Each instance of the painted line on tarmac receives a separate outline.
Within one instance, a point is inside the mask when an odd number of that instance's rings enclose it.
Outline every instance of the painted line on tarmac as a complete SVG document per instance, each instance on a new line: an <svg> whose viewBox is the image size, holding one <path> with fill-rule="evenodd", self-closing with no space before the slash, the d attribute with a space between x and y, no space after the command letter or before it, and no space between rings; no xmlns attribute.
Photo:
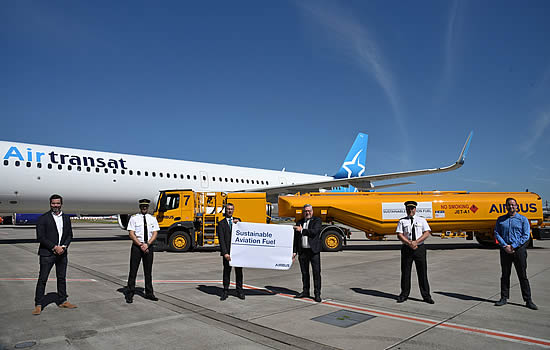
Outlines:
<svg viewBox="0 0 550 350"><path fill-rule="evenodd" d="M36 281L39 279L37 278L0 278L0 281ZM97 282L97 280L93 279L66 279L67 282ZM49 278L48 281L57 281L57 279L55 278Z"/></svg>
<svg viewBox="0 0 550 350"><path fill-rule="evenodd" d="M362 307L326 300L317 303L311 299L306 298L298 300L300 301L315 304L321 304L337 308L357 311L377 316L426 325L437 328L450 329L460 331L466 333L483 335L489 337L508 341L541 346L546 348L550 348L550 340L538 338L512 333L487 329L442 321L437 321L432 319L415 316L411 316L398 313L385 311ZM247 289L266 291L287 298L293 298L294 295L283 293L278 293L265 288L244 284L243 287Z"/></svg>

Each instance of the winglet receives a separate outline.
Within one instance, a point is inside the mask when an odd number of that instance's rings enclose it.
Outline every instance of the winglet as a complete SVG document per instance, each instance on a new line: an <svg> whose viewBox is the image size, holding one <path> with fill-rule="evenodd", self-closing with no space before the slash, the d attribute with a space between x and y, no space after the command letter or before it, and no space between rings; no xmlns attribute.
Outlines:
<svg viewBox="0 0 550 350"><path fill-rule="evenodd" d="M345 159L342 165L339 170L334 176L335 179L358 177L363 175L365 170L365 166L366 158L368 135L363 133L359 133L356 138Z"/></svg>
<svg viewBox="0 0 550 350"><path fill-rule="evenodd" d="M473 132L472 130L469 134L462 150L457 161L457 163L463 165L466 157L466 155L470 146L471 140L473 136Z"/></svg>

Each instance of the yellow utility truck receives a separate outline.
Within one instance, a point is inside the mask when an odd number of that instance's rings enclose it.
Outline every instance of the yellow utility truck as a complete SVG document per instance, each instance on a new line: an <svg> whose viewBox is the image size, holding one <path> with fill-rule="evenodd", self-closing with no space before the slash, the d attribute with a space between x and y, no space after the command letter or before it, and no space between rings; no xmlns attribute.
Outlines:
<svg viewBox="0 0 550 350"><path fill-rule="evenodd" d="M542 201L538 194L530 192L478 192L456 191L423 191L421 192L363 192L349 193L329 192L279 197L278 206L279 216L294 217L298 221L302 216L302 208L304 204L312 204L315 215L321 217L324 223L321 237L324 249L328 251L339 251L350 234L350 230L334 223L339 223L365 232L367 238L373 240L382 240L385 236L394 234L399 219L406 215L403 203L408 200L418 201L417 214L427 219L433 234L443 237L464 237L471 240L475 236L480 245L495 246L494 229L496 219L500 216L506 214L505 201L510 196L517 200L519 212L528 218L532 229L532 238L538 239L537 234L543 223Z"/></svg>
<svg viewBox="0 0 550 350"><path fill-rule="evenodd" d="M156 209L154 213L160 226L160 230L157 238L156 249L183 252L196 247L219 245L218 236L216 231L218 222L224 218L225 204L232 203L235 207L234 216L246 222L269 223L271 219L271 204L267 202L265 193L228 193L218 192L204 193L184 190L166 190L160 191Z"/></svg>

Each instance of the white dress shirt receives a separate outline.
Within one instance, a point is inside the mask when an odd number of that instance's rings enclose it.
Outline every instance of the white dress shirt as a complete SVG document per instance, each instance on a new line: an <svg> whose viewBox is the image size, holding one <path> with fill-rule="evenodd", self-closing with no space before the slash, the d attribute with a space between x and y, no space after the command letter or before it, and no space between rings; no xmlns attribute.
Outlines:
<svg viewBox="0 0 550 350"><path fill-rule="evenodd" d="M136 214L131 217L128 223L127 230L130 231L134 231L137 238L141 243L145 243L144 236L144 215L140 213L141 214ZM151 238L154 231L159 231L159 226L157 221L155 217L149 214L145 214L147 225L147 229L148 237L147 242Z"/></svg>
<svg viewBox="0 0 550 350"><path fill-rule="evenodd" d="M424 218L415 215L413 218L413 225L411 225L411 218L408 216L400 219L396 229L396 233L402 233L407 239L412 240L412 228L414 224L415 230L415 238L418 239L422 236L425 231L431 231L431 229L427 222ZM424 243L421 241L420 245Z"/></svg>
<svg viewBox="0 0 550 350"><path fill-rule="evenodd" d="M54 219L57 228L58 234L58 240L57 245L60 245L61 240L63 232L63 221L62 212L60 211L58 215L57 215L52 212L52 215Z"/></svg>
<svg viewBox="0 0 550 350"><path fill-rule="evenodd" d="M302 248L310 248L309 242L308 238L309 238L307 235L303 235L303 230L308 228L309 223L310 219L309 219L305 221L304 220L304 224L302 228Z"/></svg>

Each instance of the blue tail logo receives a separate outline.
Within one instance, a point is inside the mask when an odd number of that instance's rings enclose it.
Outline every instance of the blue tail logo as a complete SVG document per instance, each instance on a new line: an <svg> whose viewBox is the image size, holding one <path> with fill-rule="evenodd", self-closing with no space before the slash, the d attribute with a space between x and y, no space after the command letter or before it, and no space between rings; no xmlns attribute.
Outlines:
<svg viewBox="0 0 550 350"><path fill-rule="evenodd" d="M363 175L365 171L366 156L367 148L368 135L363 133L359 133L355 140L342 165L338 172L334 176L335 179L358 177Z"/></svg>

